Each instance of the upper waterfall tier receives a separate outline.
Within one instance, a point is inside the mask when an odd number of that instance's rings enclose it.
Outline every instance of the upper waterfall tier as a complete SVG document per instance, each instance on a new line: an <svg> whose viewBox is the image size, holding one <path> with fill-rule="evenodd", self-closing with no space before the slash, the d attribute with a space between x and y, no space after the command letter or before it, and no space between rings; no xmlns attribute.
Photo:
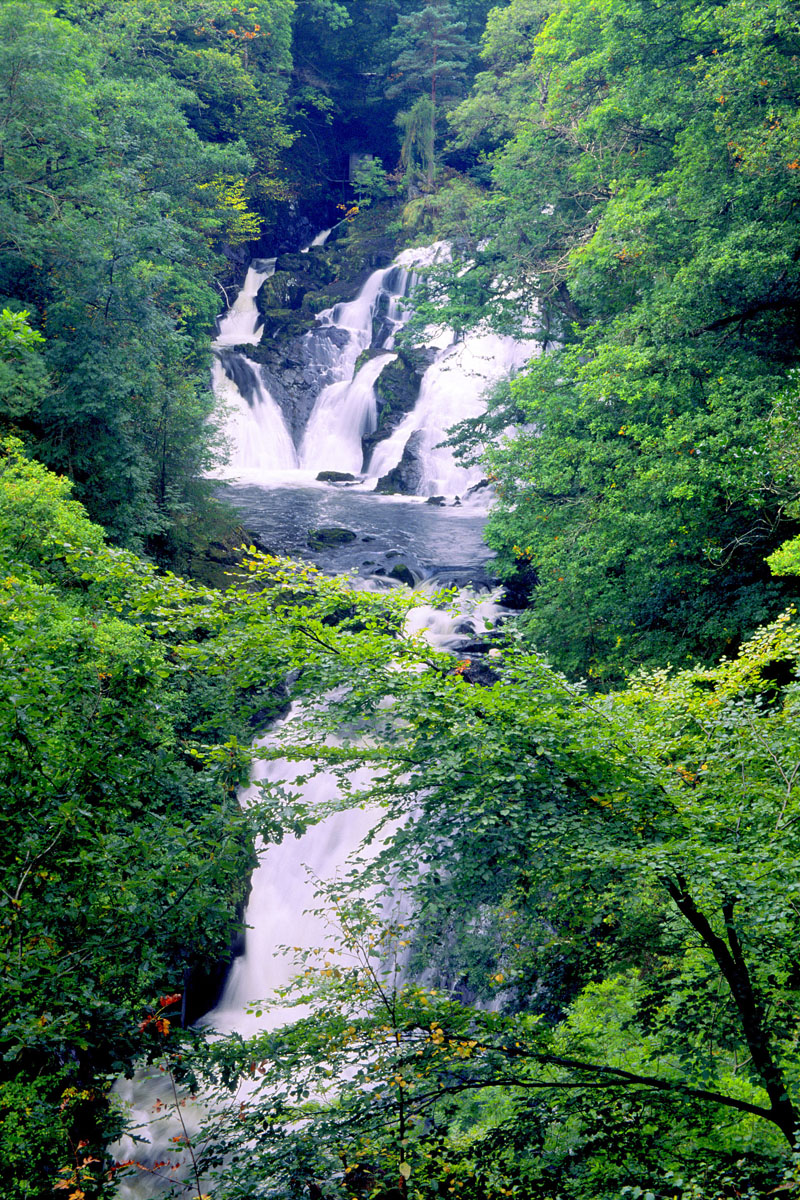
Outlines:
<svg viewBox="0 0 800 1200"><path fill-rule="evenodd" d="M450 256L446 243L402 251L389 266L372 271L356 294L304 319L304 263L310 263L308 279L319 269L321 234L304 253L277 260L262 261L252 265L238 299L220 322L216 348L222 369L215 369L215 389L227 411L227 436L232 448L229 473L236 477L266 482L277 473L295 472L298 483L326 470L360 477L359 487L418 496L462 494L481 480L481 470L461 467L442 443L455 423L481 413L487 388L523 365L538 349L537 343L477 329L455 345L452 330L428 330L426 347L395 349L395 336L408 318L416 271ZM267 278L270 282L269 301L257 297ZM258 345L264 330L258 308L267 318L268 336ZM237 347L250 343L258 347L245 355ZM270 310L273 297L289 309ZM335 284L313 295L335 295Z"/></svg>
<svg viewBox="0 0 800 1200"><path fill-rule="evenodd" d="M242 344L257 344L261 337L260 318L256 304L256 297L266 279L274 275L276 258L265 260L254 260L249 267L244 283L233 305L219 321L217 335L213 343L215 347L232 346Z"/></svg>

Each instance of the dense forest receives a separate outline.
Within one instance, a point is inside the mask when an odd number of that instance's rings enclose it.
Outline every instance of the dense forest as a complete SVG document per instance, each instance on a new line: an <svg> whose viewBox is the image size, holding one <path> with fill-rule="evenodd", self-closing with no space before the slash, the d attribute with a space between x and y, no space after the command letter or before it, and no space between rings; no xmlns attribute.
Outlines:
<svg viewBox="0 0 800 1200"><path fill-rule="evenodd" d="M796 605L800 591L800 15L786 0L507 0L244 0L3 0L0 18L0 760L5 798L0 836L0 1193L9 1200L164 1195L183 1164L175 1194L200 1199L728 1200L793 1195L800 1187L800 633ZM367 226L401 248L445 241L450 251L417 277L404 344L434 325L526 335L541 351L448 435L461 462L480 464L494 493L485 531L506 610L475 663L435 649L407 620L420 598L405 586L377 592L253 546L209 473L227 461L224 421L209 383L216 316L230 306L251 259L299 250L335 222L337 255L358 255ZM340 807L376 806L380 829L357 870L318 890L337 927L319 953L305 953L283 1003L298 1003L298 1020L245 1039L193 1024L212 1005L241 927L257 847L300 836L329 812L312 810L295 784L267 783L247 808L237 798L258 758L288 758L341 777ZM163 1104L179 1121L172 1148L156 1167L122 1161L115 1143L132 1120L114 1084L145 1064L163 1074ZM208 547L246 538L222 587L202 569ZM266 749L255 741L296 699L301 712ZM183 1116L196 1093L210 1098L200 1127ZM443 591L423 600L449 611L469 601Z"/></svg>

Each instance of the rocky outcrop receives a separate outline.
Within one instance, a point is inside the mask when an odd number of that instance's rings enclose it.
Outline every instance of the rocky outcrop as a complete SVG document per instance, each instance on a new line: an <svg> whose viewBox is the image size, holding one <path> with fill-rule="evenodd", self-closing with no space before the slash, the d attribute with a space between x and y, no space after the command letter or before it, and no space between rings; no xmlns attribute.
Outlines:
<svg viewBox="0 0 800 1200"><path fill-rule="evenodd" d="M275 322L274 312L297 312L304 309L303 320L313 319L314 312L305 302L306 297L315 293L318 289L335 277L335 269L327 259L324 247L314 247L306 253L282 254L276 260L275 273L264 282L255 301L267 328Z"/></svg>
<svg viewBox="0 0 800 1200"><path fill-rule="evenodd" d="M379 479L375 489L377 493L392 494L415 495L419 493L423 480L423 465L420 452L424 439L424 433L420 429L410 435L399 464Z"/></svg>
<svg viewBox="0 0 800 1200"><path fill-rule="evenodd" d="M391 434L407 414L415 407L419 394L423 374L435 356L435 352L427 349L413 349L401 348L396 351L398 358L384 367L375 384L378 420L376 430L362 438L364 462L368 464L376 445Z"/></svg>
<svg viewBox="0 0 800 1200"><path fill-rule="evenodd" d="M396 239L384 231L386 213L369 213L353 227L342 221L324 246L313 247L306 253L283 253L277 257L274 274L265 280L255 300L263 326L261 343L231 348L259 365L264 385L281 408L294 441L299 446L314 403L321 390L335 380L331 369L348 337L344 329L319 324L317 313L356 297L373 270L389 266L398 249ZM240 388L249 400L254 390L251 377L242 379L249 392Z"/></svg>
<svg viewBox="0 0 800 1200"><path fill-rule="evenodd" d="M266 336L258 346L243 346L234 348L260 365L264 385L281 408L294 441L298 446L318 393L335 378L331 370L337 350L347 342L347 332L332 326L319 326L315 321L301 325L293 335L278 339Z"/></svg>

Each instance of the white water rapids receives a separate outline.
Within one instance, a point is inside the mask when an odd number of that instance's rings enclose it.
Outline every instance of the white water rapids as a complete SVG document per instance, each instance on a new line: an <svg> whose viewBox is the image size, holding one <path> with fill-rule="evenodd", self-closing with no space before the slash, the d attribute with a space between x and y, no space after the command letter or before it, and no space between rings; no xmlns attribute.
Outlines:
<svg viewBox="0 0 800 1200"><path fill-rule="evenodd" d="M337 931L320 906L319 883L331 883L345 874L381 815L376 808L352 807L332 812L298 839L289 836L263 850L253 875L245 919L246 929L244 953L235 959L217 1006L200 1023L221 1035L234 1033L247 1037L307 1015L305 1007L274 1000L276 993L290 983L297 970L298 954L328 945ZM113 1149L117 1162L135 1162L137 1173L120 1180L118 1194L122 1200L152 1200L171 1191L183 1178L188 1182L180 1194L186 1198L196 1197L187 1150L176 1146L176 1138L195 1140L210 1110L202 1098L178 1099L167 1076L155 1066L115 1085L116 1096L126 1106L129 1132ZM406 634L423 637L437 649L454 649L463 638L465 614L421 604L407 613ZM244 805L258 797L260 781L282 781L289 786L310 768L308 763L280 759L255 762L252 785L239 796ZM307 807L320 810L340 796L334 775L321 771L302 786ZM501 610L492 600L472 598L467 621L474 636L484 634ZM294 708L259 744L276 746L298 710ZM350 779L352 790L366 790L371 782L368 769L360 769ZM378 853L380 843L370 846L370 855Z"/></svg>
<svg viewBox="0 0 800 1200"><path fill-rule="evenodd" d="M227 434L232 450L227 474L267 489L307 487L319 471L347 472L357 477L356 487L365 502L399 513L407 508L388 498L363 496L400 462L413 436L421 497L462 495L481 479L480 469L458 466L450 450L439 444L455 422L480 413L486 388L522 365L535 352L535 344L479 330L456 343L448 330L431 335L432 361L424 372L416 405L387 437L377 443L369 461L365 464L362 437L377 430L378 406L375 385L383 369L397 358L393 339L409 314L405 303L413 273L447 251L440 245L402 253L390 267L372 272L356 298L319 314L319 327L336 330L336 339L321 344L330 381L320 389L298 445L292 438L285 415L267 387L258 364L235 347L259 344L262 332L256 299L263 282L273 274L276 260L263 260L251 266L239 296L218 324L213 383L227 416ZM317 909L317 880L331 881L342 873L376 822L377 814L365 807L334 812L297 839L289 837L265 850L252 879L244 954L235 960L218 1005L202 1022L218 1032L249 1035L301 1015L297 1008L269 1007L257 1018L254 1006L291 981L296 955L281 946L311 948L330 940L329 924ZM115 1148L115 1158L139 1163L139 1173L119 1184L121 1200L153 1200L190 1173L186 1155L175 1154L174 1137L182 1133L168 1079L156 1069L116 1085L117 1095L128 1106L131 1134ZM469 604L469 614L434 609L423 601L408 616L407 633L420 634L443 649L457 649L465 635L480 636L498 612L491 600ZM304 801L311 808L327 805L336 792L333 777L321 773L305 784ZM257 767L260 779L293 781L303 770L303 765L279 760ZM202 1101L179 1109L187 1133L191 1139L204 1115ZM459 541L457 510L450 515L453 542ZM266 740L279 745L283 726L279 723ZM181 1159L177 1173L155 1164ZM355 787L368 786L367 775L353 780ZM322 245L329 230L312 243Z"/></svg>

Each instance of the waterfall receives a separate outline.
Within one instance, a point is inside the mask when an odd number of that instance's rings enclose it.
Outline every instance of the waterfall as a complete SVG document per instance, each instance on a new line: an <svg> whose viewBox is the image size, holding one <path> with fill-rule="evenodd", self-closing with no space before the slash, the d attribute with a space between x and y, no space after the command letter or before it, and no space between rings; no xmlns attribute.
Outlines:
<svg viewBox="0 0 800 1200"><path fill-rule="evenodd" d="M281 410L265 386L257 363L228 348L244 344L257 345L261 338L260 317L256 302L257 295L265 280L275 273L276 258L256 260L247 271L244 283L233 305L219 320L217 335L213 343L216 354L212 369L212 387L226 417L225 436L230 448L230 457L227 469L214 474L232 473L237 476L288 471L297 467L297 456Z"/></svg>
<svg viewBox="0 0 800 1200"><path fill-rule="evenodd" d="M332 924L324 912L317 911L321 901L316 894L319 883L330 883L343 874L349 861L380 816L376 809L358 808L332 813L299 838L286 837L280 844L269 846L253 876L246 918L247 925L244 954L235 960L218 1005L204 1022L220 1033L236 1032L246 1037L306 1016L306 1010L295 1005L272 1004L258 1017L253 1005L274 996L278 988L287 986L296 972L296 953L325 945L332 937ZM338 797L337 781L329 772L321 772L303 786L304 802L317 811ZM282 760L260 765L259 780L282 780L291 787L299 775L310 772L311 763ZM353 787L367 787L371 777L366 769L353 773ZM249 791L257 791L257 781Z"/></svg>
<svg viewBox="0 0 800 1200"><path fill-rule="evenodd" d="M265 279L275 272L275 259L258 261L248 272L242 290L228 313L220 321L215 348L226 369L214 372L214 388L228 411L226 435L232 448L228 474L255 480L279 473L298 471L298 482L322 471L344 472L363 478L362 486L372 489L399 466L401 476L382 489L426 496L461 496L481 480L481 469L460 467L443 443L454 424L481 414L487 389L520 367L540 349L535 340L498 335L486 329L476 329L454 345L453 332L445 327L426 330L425 340L434 358L424 373L415 408L400 419L395 414L382 438L375 386L385 365L394 360L395 337L409 315L407 301L417 270L450 259L450 247L444 242L400 252L390 267L372 272L354 299L338 303L317 315L317 325L300 340L307 369L302 381L320 381L305 408L297 409L296 376L287 379L287 388L264 371L231 347L261 340L256 296ZM303 252L324 244L331 230L321 232ZM372 433L370 460L365 463L362 440ZM287 428L290 412L294 439Z"/></svg>
<svg viewBox="0 0 800 1200"><path fill-rule="evenodd" d="M296 972L296 953L330 943L333 923L319 909L318 886L343 874L351 857L377 822L378 810L358 808L332 812L298 839L290 836L261 850L259 865L254 872L246 916L245 953L235 960L217 1007L203 1019L202 1025L218 1034L236 1033L246 1038L268 1029L299 1019L307 1013L307 1007L273 1002L276 990L288 984ZM153 1067L115 1085L116 1095L129 1106L129 1134L112 1149L118 1161L138 1163L138 1174L120 1182L119 1200L153 1200L189 1177L188 1163L173 1139L184 1131L177 1117L168 1079ZM291 787L300 775L308 774L311 763L282 759L256 763L252 784L239 795L243 805L259 797L259 783L283 781ZM304 798L310 809L318 811L338 797L337 781L330 772L321 772L303 784ZM203 1099L182 1097L181 1123L192 1140L211 1111ZM274 747L300 713L295 707L259 744ZM353 787L367 787L371 774L365 769L352 774ZM163 1163L181 1165L172 1173ZM187 1186L184 1196L197 1195Z"/></svg>
<svg viewBox="0 0 800 1200"><path fill-rule="evenodd" d="M301 253L308 253L310 249L324 245L333 231L334 226L321 231L317 234L309 245L301 249Z"/></svg>
<svg viewBox="0 0 800 1200"><path fill-rule="evenodd" d="M523 365L533 355L532 343L484 331L468 334L463 341L440 350L435 360L424 374L417 404L390 436L376 446L366 472L369 478L375 481L399 464L411 437L415 434L415 452L419 465L419 481L415 490L421 495L451 495L462 493L479 482L483 475L480 468L464 468L456 463L450 450L441 445L451 427L462 420L480 415L484 407L484 394L489 387Z"/></svg>
<svg viewBox="0 0 800 1200"><path fill-rule="evenodd" d="M258 1018L252 1007L289 983L295 972L295 952L327 944L331 936L331 921L319 910L318 883L329 883L342 875L381 815L377 808L354 807L332 812L300 838L285 837L282 842L267 848L254 872L245 920L247 927L244 952L234 963L218 1005L203 1021L220 1033L237 1032L245 1037L306 1015L298 1006L272 1006ZM491 597L481 600L465 591L463 611L444 610L422 603L408 611L405 624L406 635L421 637L439 650L454 650L464 638L483 635L503 610ZM280 759L256 764L253 781L239 798L245 805L259 795L259 783L282 781L291 788L299 777L309 774L311 763ZM303 783L303 802L310 811L319 811L341 799L335 775L324 770ZM297 705L260 744L279 747L284 734L301 714ZM354 792L368 788L372 777L368 767L353 772L349 781ZM380 850L380 844L370 846L371 858Z"/></svg>
<svg viewBox="0 0 800 1200"><path fill-rule="evenodd" d="M297 455L280 409L263 384L257 364L238 354L235 358L239 383L227 373L223 360L216 358L212 370L213 387L217 397L225 407L227 415L226 434L231 446L231 459L225 474L231 471L238 476L289 471L297 467ZM242 394L242 385L249 391L249 398Z"/></svg>
<svg viewBox="0 0 800 1200"><path fill-rule="evenodd" d="M212 383L227 415L225 434L232 451L226 474L251 477L296 469L316 472L325 468L359 474L363 465L362 437L376 427L376 401L374 385L382 367L395 356L389 353L375 356L356 372L359 356L373 344L376 311L381 301L379 346L390 346L405 317L401 303L410 285L410 273L402 264L372 272L354 300L338 304L318 314L318 336L308 335L308 358L331 379L318 393L298 453L295 449L283 413L267 389L259 366L228 347L261 340L255 297L264 280L274 273L275 260L269 260L268 269L250 270L237 300L221 321L214 346L225 369L214 368ZM321 234L311 245L323 244L325 237Z"/></svg>
<svg viewBox="0 0 800 1200"><path fill-rule="evenodd" d="M219 319L217 335L213 343L215 347L231 346L241 344L256 344L260 339L260 317L256 304L256 297L265 280L275 273L276 258L265 260L255 260L248 270L244 283L234 303L224 315Z"/></svg>
<svg viewBox="0 0 800 1200"><path fill-rule="evenodd" d="M395 359L396 355L387 353L370 360L361 368L350 382L346 380L329 385L321 394L309 420L300 453L302 467L317 471L329 468L356 474L361 472L363 459L362 438L376 429L377 409L374 385L385 364Z"/></svg>

